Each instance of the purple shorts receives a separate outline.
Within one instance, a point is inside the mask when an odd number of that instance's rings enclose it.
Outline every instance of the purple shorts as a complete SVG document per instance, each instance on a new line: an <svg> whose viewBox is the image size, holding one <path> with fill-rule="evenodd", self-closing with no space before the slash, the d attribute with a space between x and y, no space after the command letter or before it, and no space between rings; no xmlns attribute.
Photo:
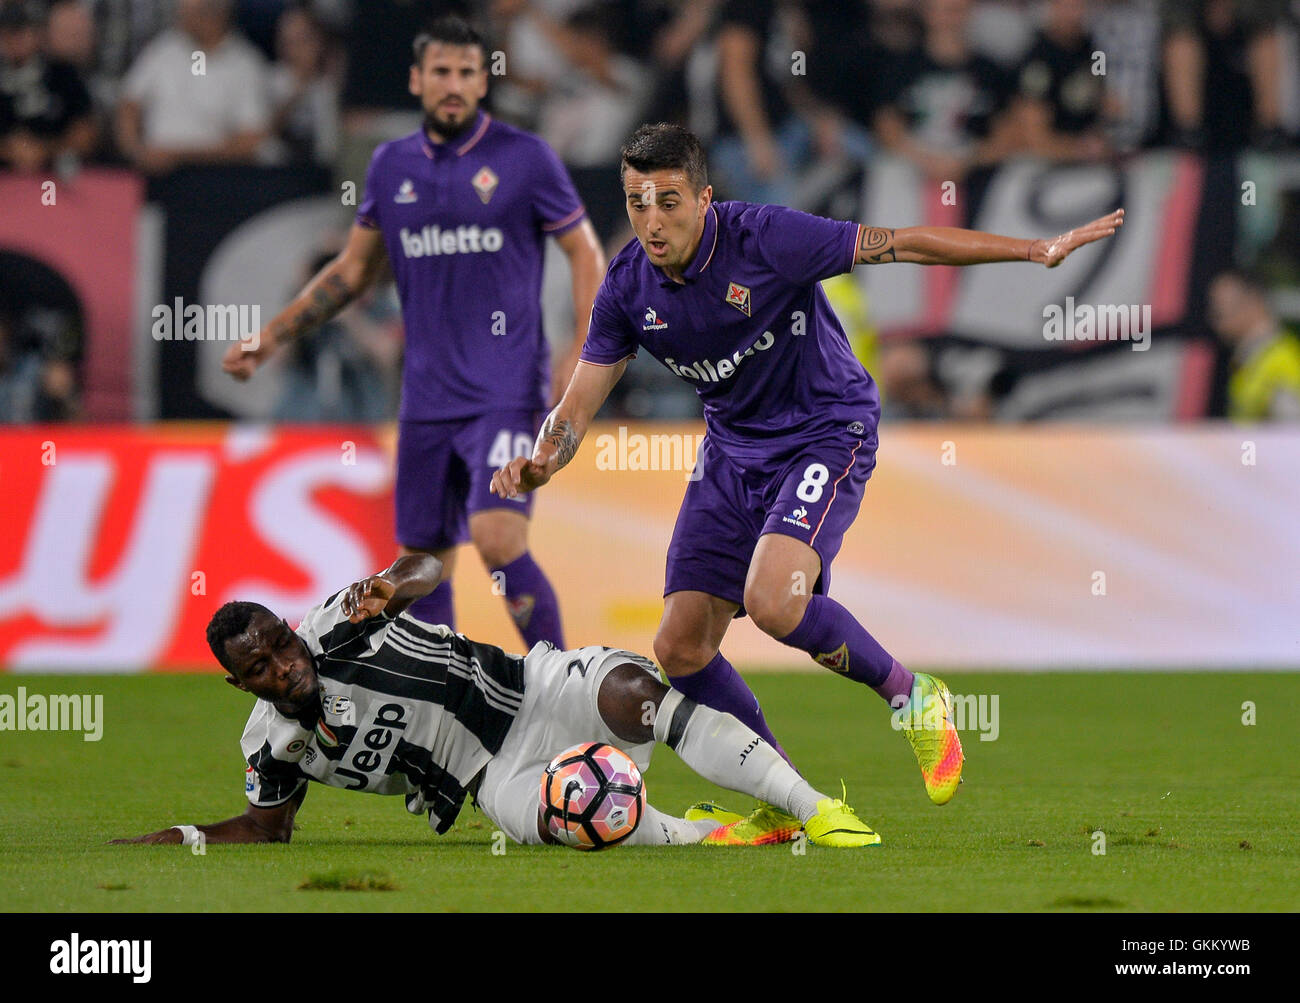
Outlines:
<svg viewBox="0 0 1300 1003"><path fill-rule="evenodd" d="M532 493L508 501L490 493L492 473L517 456L530 455L541 416L531 410L500 411L475 418L436 422L400 421L396 465L396 531L399 544L413 548L438 550L469 541L468 516L486 509L503 508L531 514Z"/></svg>
<svg viewBox="0 0 1300 1003"><path fill-rule="evenodd" d="M825 595L829 589L831 564L842 544L844 534L857 516L866 483L875 465L876 439L828 436L821 442L812 444L769 472L743 472L705 438L700 448L696 466L700 479L689 482L667 554L665 596L677 591L700 591L741 605L736 616L744 616L743 595L750 562L759 536L775 532L809 543L821 559L821 572L813 592Z"/></svg>

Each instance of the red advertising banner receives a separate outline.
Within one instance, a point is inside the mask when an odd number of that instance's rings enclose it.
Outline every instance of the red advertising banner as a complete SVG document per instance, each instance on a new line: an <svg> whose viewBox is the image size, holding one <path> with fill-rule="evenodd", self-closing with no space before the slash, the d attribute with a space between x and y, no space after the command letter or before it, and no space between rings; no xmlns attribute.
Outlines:
<svg viewBox="0 0 1300 1003"><path fill-rule="evenodd" d="M1100 426L1002 427L895 422L882 428L879 462L834 567L832 594L907 665L971 669L1285 668L1300 666L1300 537L1293 498L1300 479L1300 436L1282 427L1113 428ZM0 430L0 671L216 670L203 636L210 613L230 598L260 601L295 625L307 609L350 582L388 566L393 557L391 430L350 427L295 430L249 425L165 425L133 429L45 428ZM650 656L661 611L665 554L702 435L702 424L597 424L573 462L536 499L529 548L557 588L568 643L618 645ZM522 643L480 558L465 546L455 568L456 628L468 636L518 653ZM760 632L747 617L731 625L723 649L738 667L825 670Z"/></svg>
<svg viewBox="0 0 1300 1003"><path fill-rule="evenodd" d="M7 529L0 537L0 663L14 670L123 671L211 666L203 631L212 611L230 598L260 601L295 622L310 607L346 583L386 566L393 558L391 460L376 431L364 428L273 429L260 426L182 425L134 429L50 427L0 431L0 506Z"/></svg>

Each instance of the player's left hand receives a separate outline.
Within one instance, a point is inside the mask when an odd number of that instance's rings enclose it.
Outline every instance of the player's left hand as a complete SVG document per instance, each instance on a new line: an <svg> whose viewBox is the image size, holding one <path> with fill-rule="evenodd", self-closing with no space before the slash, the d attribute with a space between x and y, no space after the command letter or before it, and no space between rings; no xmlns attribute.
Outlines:
<svg viewBox="0 0 1300 1003"><path fill-rule="evenodd" d="M1124 222L1125 210L1121 208L1089 223L1047 240L1037 240L1032 243L1030 249L1030 260L1050 268L1059 266L1071 252L1077 248L1093 242L1113 235Z"/></svg>
<svg viewBox="0 0 1300 1003"><path fill-rule="evenodd" d="M342 611L347 615L351 623L360 623L369 617L381 614L395 593L395 585L378 574L354 583L348 587L341 602Z"/></svg>

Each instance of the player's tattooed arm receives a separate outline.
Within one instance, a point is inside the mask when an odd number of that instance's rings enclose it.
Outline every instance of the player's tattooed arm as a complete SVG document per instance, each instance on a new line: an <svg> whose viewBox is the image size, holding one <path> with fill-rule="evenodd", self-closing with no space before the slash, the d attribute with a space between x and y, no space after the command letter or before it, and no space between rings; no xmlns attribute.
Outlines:
<svg viewBox="0 0 1300 1003"><path fill-rule="evenodd" d="M268 325L267 332L273 344L279 345L316 329L333 317L358 296L360 290L351 287L340 273L327 270L297 301L279 315Z"/></svg>
<svg viewBox="0 0 1300 1003"><path fill-rule="evenodd" d="M855 263L875 264L893 262L959 266L1000 262L1030 261L1050 268L1059 265L1074 250L1085 245L1114 235L1124 222L1124 209L1118 209L1091 222L1049 239L1024 239L959 228L922 226L891 230L884 228L861 226Z"/></svg>
<svg viewBox="0 0 1300 1003"><path fill-rule="evenodd" d="M624 359L613 365L601 365L580 361L561 401L549 414L539 430L531 457L518 457L502 467L493 475L490 490L501 498L511 499L547 484L552 475L574 458L595 415L626 368L629 359Z"/></svg>
<svg viewBox="0 0 1300 1003"><path fill-rule="evenodd" d="M223 361L223 370L238 379L245 380L283 343L308 333L326 322L359 296L376 278L383 268L386 258L381 235L377 232L354 224L345 249L310 280L293 301L275 316L267 326L253 337L231 346Z"/></svg>
<svg viewBox="0 0 1300 1003"><path fill-rule="evenodd" d="M870 227L864 225L859 227L860 235L854 264L877 264L896 261L894 246L895 229Z"/></svg>
<svg viewBox="0 0 1300 1003"><path fill-rule="evenodd" d="M538 448L547 443L554 448L555 470L559 469L570 463L577 451L581 439L572 422L567 418L558 416L558 409L550 413L539 432L537 442Z"/></svg>

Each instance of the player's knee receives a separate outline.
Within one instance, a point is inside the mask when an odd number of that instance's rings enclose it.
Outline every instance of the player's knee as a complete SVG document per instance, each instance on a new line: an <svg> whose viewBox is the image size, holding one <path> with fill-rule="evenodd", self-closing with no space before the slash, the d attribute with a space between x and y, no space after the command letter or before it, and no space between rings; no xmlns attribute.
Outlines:
<svg viewBox="0 0 1300 1003"><path fill-rule="evenodd" d="M500 532L493 530L482 530L471 534L474 545L487 568L500 568L510 564L525 553L527 549L526 537L522 534Z"/></svg>
<svg viewBox="0 0 1300 1003"><path fill-rule="evenodd" d="M746 611L757 627L769 636L779 639L788 635L798 627L809 598L791 589L772 588L759 585L748 585L745 590L744 599Z"/></svg>
<svg viewBox="0 0 1300 1003"><path fill-rule="evenodd" d="M668 688L638 665L625 663L612 668L602 681L597 696L597 705L601 718L614 735L625 741L642 743L653 741L653 726L660 701Z"/></svg>
<svg viewBox="0 0 1300 1003"><path fill-rule="evenodd" d="M654 640L653 648L658 662L669 677L691 674L700 670L712 659L714 652L709 650L697 640L683 636L661 627Z"/></svg>

